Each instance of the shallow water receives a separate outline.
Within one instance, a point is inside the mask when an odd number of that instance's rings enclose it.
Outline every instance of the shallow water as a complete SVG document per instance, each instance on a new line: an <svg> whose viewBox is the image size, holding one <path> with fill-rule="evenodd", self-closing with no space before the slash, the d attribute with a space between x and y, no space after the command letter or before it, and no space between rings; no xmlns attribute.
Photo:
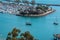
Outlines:
<svg viewBox="0 0 60 40"><path fill-rule="evenodd" d="M28 31L27 30L31 32L31 34L36 38L40 40L53 40L53 34L60 34L60 7L58 7L56 6L56 7L52 6L54 10L55 9L56 11L53 13L46 16L43 16L43 17L20 17L21 16L9 15L9 14L2 14L2 13L0 13L0 38L6 38L8 32L10 32L15 27L22 30L22 32ZM52 4L60 4L60 1L59 0L37 0L36 2L39 2L39 3L52 3ZM32 26L27 26L25 25L26 22L31 22L32 23ZM53 22L56 21L56 19L57 19L57 21L59 23L59 25L54 25ZM57 17L57 18L56 17Z"/></svg>

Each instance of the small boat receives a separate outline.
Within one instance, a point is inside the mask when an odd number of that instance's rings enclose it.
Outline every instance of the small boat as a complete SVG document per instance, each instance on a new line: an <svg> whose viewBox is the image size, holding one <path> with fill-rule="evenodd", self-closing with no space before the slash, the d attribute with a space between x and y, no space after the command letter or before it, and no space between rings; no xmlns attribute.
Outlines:
<svg viewBox="0 0 60 40"><path fill-rule="evenodd" d="M27 22L26 25L31 25L31 23Z"/></svg>
<svg viewBox="0 0 60 40"><path fill-rule="evenodd" d="M0 13L3 13L2 10Z"/></svg>
<svg viewBox="0 0 60 40"><path fill-rule="evenodd" d="M58 25L58 23L56 22L52 23L55 25Z"/></svg>
<svg viewBox="0 0 60 40"><path fill-rule="evenodd" d="M58 24L57 20L58 22L57 18L55 19L56 21L52 24L57 25L58 25Z"/></svg>

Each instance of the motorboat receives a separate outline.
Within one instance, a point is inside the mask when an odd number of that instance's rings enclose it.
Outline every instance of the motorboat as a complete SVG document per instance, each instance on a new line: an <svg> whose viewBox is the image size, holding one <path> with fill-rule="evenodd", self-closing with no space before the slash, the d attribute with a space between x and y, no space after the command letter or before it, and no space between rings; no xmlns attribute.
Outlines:
<svg viewBox="0 0 60 40"><path fill-rule="evenodd" d="M52 23L55 25L58 25L58 23L56 22Z"/></svg>
<svg viewBox="0 0 60 40"><path fill-rule="evenodd" d="M29 22L26 22L26 25L33 25Z"/></svg>

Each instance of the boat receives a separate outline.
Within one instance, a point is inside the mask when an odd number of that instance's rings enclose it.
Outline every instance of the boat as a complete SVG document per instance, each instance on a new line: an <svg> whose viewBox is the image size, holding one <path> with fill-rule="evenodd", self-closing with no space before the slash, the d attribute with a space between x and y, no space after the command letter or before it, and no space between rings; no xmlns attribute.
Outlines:
<svg viewBox="0 0 60 40"><path fill-rule="evenodd" d="M2 10L0 13L3 13Z"/></svg>
<svg viewBox="0 0 60 40"><path fill-rule="evenodd" d="M55 25L58 25L58 23L56 22L52 23Z"/></svg>
<svg viewBox="0 0 60 40"><path fill-rule="evenodd" d="M26 25L33 25L29 22L26 22Z"/></svg>
<svg viewBox="0 0 60 40"><path fill-rule="evenodd" d="M55 18L56 21L52 24L57 25L58 25L57 18L56 16L56 20Z"/></svg>

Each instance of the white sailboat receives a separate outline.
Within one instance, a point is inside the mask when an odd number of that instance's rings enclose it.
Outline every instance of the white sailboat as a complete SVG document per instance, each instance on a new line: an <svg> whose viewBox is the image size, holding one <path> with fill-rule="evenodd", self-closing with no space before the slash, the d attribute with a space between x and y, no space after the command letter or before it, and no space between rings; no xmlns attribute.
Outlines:
<svg viewBox="0 0 60 40"><path fill-rule="evenodd" d="M26 20L26 25L32 26L30 25L32 25L31 20L32 19L28 18Z"/></svg>
<svg viewBox="0 0 60 40"><path fill-rule="evenodd" d="M58 25L58 21L56 16L55 22L53 22L54 25Z"/></svg>

